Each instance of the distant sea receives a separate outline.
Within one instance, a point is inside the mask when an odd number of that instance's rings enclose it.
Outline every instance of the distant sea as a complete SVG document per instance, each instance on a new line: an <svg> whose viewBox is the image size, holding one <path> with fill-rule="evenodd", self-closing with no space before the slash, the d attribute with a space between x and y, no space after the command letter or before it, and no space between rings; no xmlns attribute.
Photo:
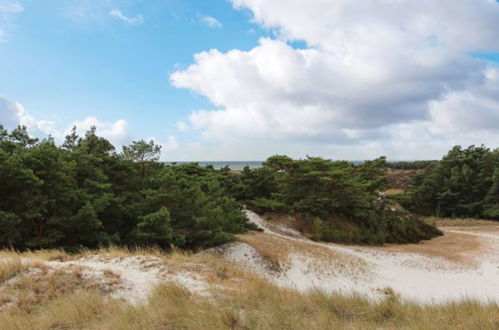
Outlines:
<svg viewBox="0 0 499 330"><path fill-rule="evenodd" d="M210 165L217 169L227 166L232 170L242 170L245 166L249 166L251 168L258 168L262 166L263 161L194 161L192 162L180 161L178 162L166 162L166 164L171 165L180 164L178 165L185 164L196 163L202 166L206 166ZM356 165L363 163L363 161L349 161Z"/></svg>
<svg viewBox="0 0 499 330"><path fill-rule="evenodd" d="M165 162L170 165L180 164L178 165L185 164L196 163L202 166L206 166L210 165L217 169L227 166L232 170L242 170L245 166L249 166L251 168L257 168L262 166L263 161L196 161L190 162L180 161L178 162Z"/></svg>

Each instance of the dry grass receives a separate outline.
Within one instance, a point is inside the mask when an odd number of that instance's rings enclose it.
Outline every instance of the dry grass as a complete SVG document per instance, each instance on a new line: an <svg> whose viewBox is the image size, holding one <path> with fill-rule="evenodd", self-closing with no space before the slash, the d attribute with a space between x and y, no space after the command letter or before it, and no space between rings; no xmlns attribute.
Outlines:
<svg viewBox="0 0 499 330"><path fill-rule="evenodd" d="M390 189L389 189L383 192L384 194L388 196L393 195L401 194L405 192L405 190L403 189L398 189L392 188Z"/></svg>
<svg viewBox="0 0 499 330"><path fill-rule="evenodd" d="M329 264L334 263L337 267L344 268L348 265L352 269L358 272L364 271L365 266L365 262L359 258L330 249L322 244L318 244L311 241L304 242L296 240L263 233L253 232L246 234L236 236L238 240L251 246L278 271L282 270L286 265L291 255L299 255L311 258L317 263L324 262Z"/></svg>
<svg viewBox="0 0 499 330"><path fill-rule="evenodd" d="M493 304L483 306L471 301L461 303L423 307L410 303L402 303L393 295L381 302L373 303L357 297L330 296L318 291L302 294L292 290L278 288L263 280L255 278L244 282L239 291L232 291L212 297L197 296L178 286L166 284L158 286L151 297L148 305L140 307L133 307L122 302L107 301L95 292L83 292L58 298L30 314L19 312L0 315L0 329L72 329L76 328L95 329L262 329L470 329L497 329L499 325L499 307Z"/></svg>
<svg viewBox="0 0 499 330"><path fill-rule="evenodd" d="M464 266L474 266L478 260L474 259L487 250L487 247L483 244L483 240L475 236L456 233L452 233L446 232L444 235L430 240L424 241L418 244L387 244L381 247L377 247L376 249L386 252L409 253L414 253L431 256L441 257L453 262L458 263Z"/></svg>
<svg viewBox="0 0 499 330"><path fill-rule="evenodd" d="M499 307L495 304L481 305L472 301L439 305L421 306L417 304L400 301L396 295L387 291L388 299L376 303L357 297L330 295L317 291L302 293L289 289L280 288L214 255L205 253L192 255L187 253L176 252L163 257L170 270L187 270L198 272L211 281L213 294L206 296L196 295L181 287L170 284L161 284L155 289L147 305L133 306L121 300L110 299L97 287L82 284L84 279L77 268L73 273L36 271L28 277L25 268L16 264L4 272L10 278L24 278L16 282L12 296L23 297L23 292L39 292L45 295L37 301L26 301L25 305L0 312L0 330L23 329L227 329L443 329L499 329ZM113 277L112 272L104 271L109 277ZM118 254L130 252L113 251ZM258 242L266 240L264 235ZM8 281L0 285L3 289Z"/></svg>
<svg viewBox="0 0 499 330"><path fill-rule="evenodd" d="M0 259L24 259L35 260L33 259L44 261L67 261L72 260L76 257L70 255L63 251L59 250L47 250L25 251L21 252L14 250L0 250Z"/></svg>
<svg viewBox="0 0 499 330"><path fill-rule="evenodd" d="M488 227L492 227L499 226L499 221L477 219L471 218L449 218L429 217L425 217L424 220L428 223L433 224L440 228L443 227L484 227L482 226Z"/></svg>
<svg viewBox="0 0 499 330"><path fill-rule="evenodd" d="M0 288L0 310L18 309L28 313L42 304L62 296L79 291L101 290L104 294L104 287L99 281L83 276L81 267L70 267L58 269L54 269L43 264L39 265L31 265L16 274L10 281L3 284Z"/></svg>

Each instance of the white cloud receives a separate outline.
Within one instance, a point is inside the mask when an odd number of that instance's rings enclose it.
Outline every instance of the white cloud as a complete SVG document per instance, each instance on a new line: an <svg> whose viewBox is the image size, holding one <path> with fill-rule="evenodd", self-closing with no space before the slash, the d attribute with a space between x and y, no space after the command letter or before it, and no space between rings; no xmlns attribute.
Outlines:
<svg viewBox="0 0 499 330"><path fill-rule="evenodd" d="M18 103L2 97L0 97L0 124L6 128L11 130L20 125L24 125L29 129L30 133L37 136L41 135L45 136L50 135L56 138L60 137L60 134L52 121L42 120L36 120L28 113L27 113L22 105Z"/></svg>
<svg viewBox="0 0 499 330"><path fill-rule="evenodd" d="M144 21L144 19L142 15L138 15L134 17L129 17L125 15L118 9L114 9L109 12L111 16L123 21L130 25L134 26L142 24Z"/></svg>
<svg viewBox="0 0 499 330"><path fill-rule="evenodd" d="M0 124L9 129L11 129L15 127L19 124L20 120L20 115L24 110L20 104L11 101L0 96Z"/></svg>
<svg viewBox="0 0 499 330"><path fill-rule="evenodd" d="M0 13L4 14L9 13L18 13L23 12L24 9L22 5L19 1L13 0L0 0Z"/></svg>
<svg viewBox="0 0 499 330"><path fill-rule="evenodd" d="M128 124L126 120L120 119L114 122L103 122L99 120L95 117L88 117L81 121L76 121L70 124L66 130L64 135L68 134L73 126L76 126L78 135L84 136L85 132L95 125L97 132L97 134L109 140L114 146L118 147L130 143L131 139L128 129Z"/></svg>
<svg viewBox="0 0 499 330"><path fill-rule="evenodd" d="M212 28L219 28L219 29L223 27L222 23L217 19L213 17L209 16L203 16L200 18L200 22L205 25Z"/></svg>
<svg viewBox="0 0 499 330"><path fill-rule="evenodd" d="M186 132L189 128L187 124L184 122L180 121L176 123L176 128L177 126L178 131L182 132Z"/></svg>
<svg viewBox="0 0 499 330"><path fill-rule="evenodd" d="M6 33L5 29L0 27L0 42L5 42L8 40L7 31Z"/></svg>
<svg viewBox="0 0 499 330"><path fill-rule="evenodd" d="M80 136L84 136L85 132L93 126L97 127L97 134L109 140L114 145L119 148L119 146L130 143L131 139L128 129L128 124L126 120L121 119L114 122L103 122L94 117L88 117L80 121L75 121L65 128L60 128L52 121L36 119L27 112L21 104L14 102L0 96L0 123L10 130L14 128L18 125L23 125L27 127L29 133L36 137L44 138L50 135L59 143L63 142L65 137L70 131L73 126L77 126L77 132Z"/></svg>
<svg viewBox="0 0 499 330"><path fill-rule="evenodd" d="M0 42L4 42L8 41L9 37L9 31L14 28L15 28L15 24L13 22L16 14L21 14L24 10L22 5L19 1L15 0L0 0Z"/></svg>
<svg viewBox="0 0 499 330"><path fill-rule="evenodd" d="M221 144L228 140L246 141L260 139L291 145L297 141L313 144L320 154L339 149L346 156L356 154L355 149L384 151L390 156L399 158L399 151L408 150L395 139L403 139L408 129L414 142L414 153L423 154L429 140L435 147L434 155L446 150L452 142L473 143L480 137L477 130L488 130L482 137L494 140L499 133L499 97L496 68L491 64L471 58L471 52L499 52L499 3L487 0L421 0L365 0L360 7L357 1L312 0L305 4L299 0L232 0L234 7L250 9L254 16L254 21L263 26L277 30L277 39L263 38L256 47L248 51L234 50L223 53L217 49L195 54L195 62L186 69L173 73L170 78L173 86L190 89L207 97L218 110L198 110L189 115L190 127L201 131L205 141L217 141ZM302 40L308 46L304 49L293 48L287 41ZM463 129L471 132L467 134L458 133Z"/></svg>
<svg viewBox="0 0 499 330"><path fill-rule="evenodd" d="M168 159L172 159L171 156L171 152L173 152L179 150L180 146L175 136L173 135L169 135L166 140L167 141L162 141L153 137L149 137L144 140L149 141L153 140L152 141L157 145L161 145L161 153L160 158L162 161L166 161Z"/></svg>

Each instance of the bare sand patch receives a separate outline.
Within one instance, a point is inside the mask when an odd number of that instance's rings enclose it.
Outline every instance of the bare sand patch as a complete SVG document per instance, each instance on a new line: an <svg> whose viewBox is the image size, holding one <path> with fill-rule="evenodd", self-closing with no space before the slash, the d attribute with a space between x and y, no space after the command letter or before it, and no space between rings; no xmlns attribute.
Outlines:
<svg viewBox="0 0 499 330"><path fill-rule="evenodd" d="M252 256L253 261L257 263L259 255L264 259L273 258L277 260L287 259L288 265L271 279L278 285L295 288L302 291L318 288L327 292L334 291L355 293L375 299L388 290L400 295L402 299L413 300L424 304L441 303L466 299L475 299L485 303L490 301L499 302L499 240L495 230L466 228L468 232L455 229L445 229L446 235L421 244L397 245L382 247L351 246L314 242L302 237L291 237L279 231L273 231L274 225L250 211L247 211L249 219L264 229L265 233L240 235L237 239L248 246L240 249L251 248L258 256ZM353 265L346 263L348 271L338 271L340 260L355 260ZM239 262L236 257L245 253L233 253L231 257L233 262ZM326 249L332 250L332 254L322 253ZM262 267L254 267L258 271L266 268ZM364 266L357 267L358 263Z"/></svg>

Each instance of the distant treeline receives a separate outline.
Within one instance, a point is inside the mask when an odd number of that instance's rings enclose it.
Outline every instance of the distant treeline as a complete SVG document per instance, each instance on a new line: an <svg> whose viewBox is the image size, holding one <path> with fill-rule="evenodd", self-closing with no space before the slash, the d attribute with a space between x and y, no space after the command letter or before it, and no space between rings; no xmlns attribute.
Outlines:
<svg viewBox="0 0 499 330"><path fill-rule="evenodd" d="M410 182L407 192L396 197L402 205L413 212L424 215L433 215L447 217L469 217L499 220L499 149L492 150L483 146L470 146L464 149L457 145L440 161L427 167L424 172L414 176Z"/></svg>
<svg viewBox="0 0 499 330"><path fill-rule="evenodd" d="M435 164L439 162L436 160L419 160L417 161L403 161L391 162L387 162L387 167L393 169L401 169L416 170L425 169L430 166Z"/></svg>

